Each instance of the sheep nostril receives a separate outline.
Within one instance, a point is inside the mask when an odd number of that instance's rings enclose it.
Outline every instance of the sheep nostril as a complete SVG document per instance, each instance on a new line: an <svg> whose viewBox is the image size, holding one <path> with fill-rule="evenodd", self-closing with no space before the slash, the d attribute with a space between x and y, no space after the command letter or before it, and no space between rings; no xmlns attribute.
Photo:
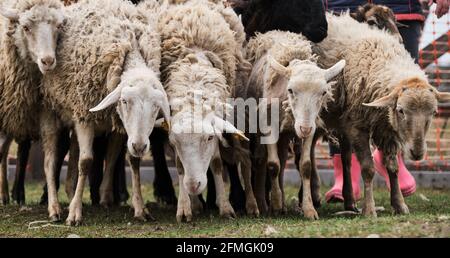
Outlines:
<svg viewBox="0 0 450 258"><path fill-rule="evenodd" d="M45 66L50 66L54 64L55 60L53 57L46 57L41 59L42 64L47 65Z"/></svg>
<svg viewBox="0 0 450 258"><path fill-rule="evenodd" d="M306 135L306 136L310 134L312 130L312 127L305 127L301 126L300 129L300 130L302 133L302 134Z"/></svg>

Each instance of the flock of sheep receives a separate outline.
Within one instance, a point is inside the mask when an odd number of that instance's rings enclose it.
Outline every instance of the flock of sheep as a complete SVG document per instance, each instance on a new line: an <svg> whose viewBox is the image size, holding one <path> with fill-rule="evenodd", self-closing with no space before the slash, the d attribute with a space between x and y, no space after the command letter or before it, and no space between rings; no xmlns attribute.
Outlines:
<svg viewBox="0 0 450 258"><path fill-rule="evenodd" d="M153 218L143 201L139 172L140 158L150 150L149 138L154 128L162 128L168 132L168 141L175 151L179 182L179 192L176 219L189 221L202 204L197 197L207 187L207 169L212 171L216 193L216 203L222 217L235 217L235 212L227 196L223 178L224 164L234 163L239 167L245 191L245 206L248 214L257 216L270 210L275 213L285 210L282 176L290 141L301 142L301 151L296 153L302 181L301 207L306 218L319 219L314 206L321 203L314 157L314 144L322 135L340 143L348 181L351 152L355 152L361 164L364 186L363 215L376 216L372 185L374 173L370 144L376 145L384 154L384 163L391 179L391 202L395 212L403 214L409 212L398 186L396 174L398 169L397 156L400 152L414 160L421 159L426 151L425 136L439 101L450 101L450 94L438 92L427 81L425 74L413 60L395 35L359 22L346 13L339 16L327 14L328 36L320 43L314 44L300 34L276 30L257 35L247 40L240 18L221 1L194 0L170 1L143 0L137 5L121 0L84 0L64 7L59 0L4 0L0 8L1 19L0 44L0 105L1 155L0 196L3 202L8 194L6 183L6 157L11 140L42 140L45 157L44 167L48 191L48 209L50 220L57 221L62 218L57 189L57 176L63 157L60 146L65 141L63 132L69 130L76 136L79 149L78 174L75 190L67 190L71 199L67 225L78 225L82 220L82 195L87 176L93 161L93 141L96 134L111 133L107 151L107 162L101 189L103 201L110 202L114 166L123 145L127 145L129 162L132 172L132 202L135 217L144 220ZM275 143L261 144L262 133L243 132L225 118L225 114L234 111L227 103L229 98L280 99L279 137ZM344 208L356 210L351 188L346 184ZM186 128L201 128L198 132L186 132ZM266 175L270 180L270 189L265 185Z"/></svg>

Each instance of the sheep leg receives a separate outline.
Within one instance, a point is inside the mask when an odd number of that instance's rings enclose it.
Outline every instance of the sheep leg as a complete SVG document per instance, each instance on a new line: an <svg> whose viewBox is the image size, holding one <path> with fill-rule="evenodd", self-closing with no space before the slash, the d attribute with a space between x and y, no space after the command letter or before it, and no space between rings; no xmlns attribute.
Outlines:
<svg viewBox="0 0 450 258"><path fill-rule="evenodd" d="M8 166L7 167L8 157L8 153L10 145L13 139L5 135L1 134L0 137L0 156L1 160L0 175L0 196L1 204L5 205L9 204L9 197L8 182L7 178L8 170L7 172Z"/></svg>
<svg viewBox="0 0 450 258"><path fill-rule="evenodd" d="M398 180L398 166L397 155L389 153L385 150L385 154L383 157L383 161L388 173L389 177L391 192L391 204L396 214L409 214L409 209L405 202L402 194L400 188Z"/></svg>
<svg viewBox="0 0 450 258"><path fill-rule="evenodd" d="M80 225L82 221L82 197L86 178L91 168L93 160L93 151L94 129L93 125L76 123L75 128L77 135L80 151L80 156L78 166L79 172L79 176L75 193L74 197L71 202L69 208L69 214L65 224L72 226L74 225L76 226Z"/></svg>
<svg viewBox="0 0 450 258"><path fill-rule="evenodd" d="M268 144L267 147L268 155L267 166L267 170L271 178L271 194L270 203L272 212L276 214L282 211L282 201L281 190L279 186L278 178L280 170L280 161L278 155L278 151L277 144Z"/></svg>
<svg viewBox="0 0 450 258"><path fill-rule="evenodd" d="M254 176L254 181L255 185L254 186L255 196L258 206L260 213L266 214L268 211L268 206L266 196L266 180L267 172L266 161L265 159L253 157L252 160L252 176ZM254 148L254 152L260 151L259 148L267 148L263 145L259 145Z"/></svg>
<svg viewBox="0 0 450 258"><path fill-rule="evenodd" d="M288 152L290 139L291 138L286 135L282 137L281 136L277 146L278 150L278 155L280 163L280 167L278 179L279 189L280 187L281 196L282 212L285 213L287 212L287 208L285 204L284 182L284 171L288 157Z"/></svg>
<svg viewBox="0 0 450 258"><path fill-rule="evenodd" d="M58 137L57 137L59 128L56 123L53 119L41 123L42 132L42 143L44 151L44 169L46 178L46 182L48 195L48 209L50 220L55 222L60 220L61 213L61 209L59 204L57 191L56 184L55 180L57 167L56 161L58 156L57 151ZM46 119L41 119L42 122Z"/></svg>
<svg viewBox="0 0 450 258"><path fill-rule="evenodd" d="M339 144L341 149L341 159L343 167L343 188L342 193L344 200L344 208L345 210L358 212L356 205L355 197L353 195L352 183L351 174L351 162L352 148L350 142L346 136L342 135L339 140Z"/></svg>
<svg viewBox="0 0 450 258"><path fill-rule="evenodd" d="M373 194L373 178L375 174L373 161L370 149L369 136L366 132L362 132L358 130L353 134L351 139L355 139L352 145L353 145L357 158L361 165L362 175L364 183L364 198L362 212L363 215L366 216L376 217L377 216L375 208L375 204Z"/></svg>
<svg viewBox="0 0 450 258"><path fill-rule="evenodd" d="M240 181L238 164L235 163L239 163L237 161L231 165L225 161L224 161L223 165L228 173L229 177L230 185L229 199L232 204L234 210L237 211L242 211L246 209L246 193ZM213 201L215 206L216 195L215 197L214 195L214 199ZM215 188L214 184L209 184L212 186ZM208 191L208 195L209 197L209 193Z"/></svg>
<svg viewBox="0 0 450 258"><path fill-rule="evenodd" d="M16 173L13 187L11 196L13 200L14 200L20 205L25 205L25 191L24 187L26 167L28 162L29 153L31 146L31 142L30 138L25 140L18 143L17 159L16 164Z"/></svg>
<svg viewBox="0 0 450 258"><path fill-rule="evenodd" d="M176 218L178 223L182 222L182 221L184 217L186 218L186 222L188 222L192 221L192 216L191 203L189 195L184 187L183 181L184 177L184 169L181 162L177 156L176 158L176 166L178 171L179 185L179 194L177 208Z"/></svg>
<svg viewBox="0 0 450 258"><path fill-rule="evenodd" d="M312 169L311 156L307 154L311 152L311 146L313 142L314 135L310 135L310 136L303 140L302 149L302 153L305 155L301 155L299 167L300 167L300 174L302 181L303 190L302 199L302 210L306 218L313 220L319 218L318 214L314 207L312 200L311 191L311 179Z"/></svg>
<svg viewBox="0 0 450 258"><path fill-rule="evenodd" d="M102 182L100 188L100 203L103 207L107 208L111 206L114 202L113 189L113 180L115 165L119 155L120 155L121 149L124 144L125 140L123 136L117 133L112 133L108 138L108 142L107 146L108 146L106 153L106 166Z"/></svg>
<svg viewBox="0 0 450 258"><path fill-rule="evenodd" d="M206 208L206 209L211 210L217 210L218 208L215 202L216 198L216 189L214 184L207 184L207 192L206 201L203 200L203 196L201 195L199 195L199 197L202 202ZM212 182L214 179L211 169L208 166L207 175L207 180L208 182ZM230 196L231 194L231 188L230 190Z"/></svg>
<svg viewBox="0 0 450 258"><path fill-rule="evenodd" d="M125 145L121 148L114 170L113 183L113 188L114 204L117 205L126 204L130 196L127 189L126 178L125 164L127 149Z"/></svg>
<svg viewBox="0 0 450 258"><path fill-rule="evenodd" d="M202 213L203 209L203 203L201 198L203 197L201 193L200 195L188 195L190 196L191 204L191 210L194 215L198 215Z"/></svg>
<svg viewBox="0 0 450 258"><path fill-rule="evenodd" d="M241 173L243 178L245 190L246 202L246 210L248 215L258 217L259 215L259 211L255 196L253 191L252 182L252 169L251 165L250 156L248 155L249 156L242 157L242 161L240 163ZM233 138L235 142L235 144L241 144L238 139Z"/></svg>
<svg viewBox="0 0 450 258"><path fill-rule="evenodd" d="M93 145L93 162L90 170L88 174L90 197L92 205L100 205L100 187L103 181L104 167L106 162L106 153L108 148L108 144L110 139L109 135L105 134L98 135L94 138Z"/></svg>
<svg viewBox="0 0 450 258"><path fill-rule="evenodd" d="M211 161L210 165L214 178L215 185L217 197L216 195L216 203L219 208L220 216L227 218L235 218L236 216L234 210L231 205L225 191L225 188L223 178L223 167L222 160L220 155L218 147L214 156Z"/></svg>
<svg viewBox="0 0 450 258"><path fill-rule="evenodd" d="M320 185L321 183L319 175L317 169L315 155L315 145L319 136L316 134L313 141L311 145L310 155L311 159L311 191L313 204L315 208L321 207L321 200Z"/></svg>
<svg viewBox="0 0 450 258"><path fill-rule="evenodd" d="M151 151L154 161L155 177L153 183L154 192L153 192L156 199L159 203L163 203L169 205L175 205L177 202L177 200L171 177L167 165L164 147L164 143L167 138L167 134L160 129L155 128L150 136L150 144Z"/></svg>
<svg viewBox="0 0 450 258"><path fill-rule="evenodd" d="M140 163L141 159L128 154L127 156L129 164L131 168L132 172L132 202L134 210L134 218L141 221L155 220L154 217L150 214L149 210L145 207L141 191L140 170Z"/></svg>
<svg viewBox="0 0 450 258"><path fill-rule="evenodd" d="M75 193L76 186L78 178L78 167L77 162L79 159L79 149L77 137L75 132L73 132L71 136L70 142L69 157L65 187L65 191L69 200L70 201L71 201Z"/></svg>

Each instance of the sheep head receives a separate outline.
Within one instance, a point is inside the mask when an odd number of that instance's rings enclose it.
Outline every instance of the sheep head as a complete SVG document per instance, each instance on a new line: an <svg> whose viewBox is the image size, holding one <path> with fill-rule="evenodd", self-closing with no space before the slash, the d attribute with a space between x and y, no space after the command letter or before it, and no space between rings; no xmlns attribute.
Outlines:
<svg viewBox="0 0 450 258"><path fill-rule="evenodd" d="M241 131L235 128L232 124L212 113L208 116L204 117L190 112L181 112L173 116L172 122L172 128L169 134L170 143L176 151L177 156L180 160L184 169L184 179L183 184L188 193L193 195L197 195L203 192L207 184L207 170L214 155L218 150L220 141L225 141L221 133L230 133L244 139L248 140Z"/></svg>
<svg viewBox="0 0 450 258"><path fill-rule="evenodd" d="M332 97L332 86L335 83L330 81L343 70L345 66L345 61L341 60L329 69L321 69L315 63L308 60L301 60L295 59L291 61L287 67L282 65L268 54L268 66L277 74L276 78L269 80L270 86L265 86L271 88L284 89L280 94L287 94L289 103L288 107L291 111L295 120L294 125L297 136L301 138L305 138L314 133L317 126L316 121L321 110Z"/></svg>
<svg viewBox="0 0 450 258"><path fill-rule="evenodd" d="M397 22L394 14L390 8L383 5L367 4L363 6L358 7L355 13L351 13L352 17L359 22L365 22L371 26L377 27L379 29L384 29L391 33L395 37L402 43L403 41L402 37L397 27L403 27L407 26Z"/></svg>
<svg viewBox="0 0 450 258"><path fill-rule="evenodd" d="M414 77L402 81L387 95L367 104L362 104L371 107L385 107L389 109L389 116L391 125L399 135L403 142L403 151L406 156L413 160L422 160L426 151L426 135L430 126L433 116L437 113L438 107L438 102L446 102L450 101L450 93L439 92L426 81L426 80Z"/></svg>
<svg viewBox="0 0 450 258"><path fill-rule="evenodd" d="M17 9L3 6L0 7L0 15L8 19L15 29L11 34L15 37L16 44L22 57L29 59L36 63L43 74L56 68L56 50L58 37L63 27L65 19L62 10L62 4L57 0L26 2L21 0L15 5L21 9Z"/></svg>
<svg viewBox="0 0 450 258"><path fill-rule="evenodd" d="M92 112L97 112L117 103L117 110L128 136L127 146L130 154L136 157L141 157L147 153L149 149L149 137L152 132L159 114L163 115L166 124L170 125L170 110L167 96L157 76L149 68L142 68L140 69L134 69L124 73L118 86L95 107L89 110Z"/></svg>

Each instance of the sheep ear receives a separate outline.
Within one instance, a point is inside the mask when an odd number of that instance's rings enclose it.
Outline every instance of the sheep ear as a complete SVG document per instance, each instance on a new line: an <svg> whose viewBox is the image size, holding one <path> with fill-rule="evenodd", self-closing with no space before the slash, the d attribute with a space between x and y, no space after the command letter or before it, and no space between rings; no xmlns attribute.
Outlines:
<svg viewBox="0 0 450 258"><path fill-rule="evenodd" d="M16 10L10 8L6 8L2 6L0 6L0 15L1 15L13 22L18 21L19 19L19 12Z"/></svg>
<svg viewBox="0 0 450 258"><path fill-rule="evenodd" d="M171 127L170 128L170 123L168 122L166 122L165 118L160 118L155 121L155 123L154 127L161 128L168 132L170 131Z"/></svg>
<svg viewBox="0 0 450 258"><path fill-rule="evenodd" d="M370 103L363 103L362 105L370 107L381 107L392 106L395 104L396 100L396 93L395 91L390 94L386 96L380 98Z"/></svg>
<svg viewBox="0 0 450 258"><path fill-rule="evenodd" d="M243 132L239 130L230 123L227 121L223 119L216 116L215 115L211 122L215 130L222 132L234 134L234 136L239 138L240 139L248 141L250 140L245 136Z"/></svg>
<svg viewBox="0 0 450 258"><path fill-rule="evenodd" d="M158 90L157 90L155 94L155 95L159 101L157 103L164 117L165 123L166 123L167 131L170 131L170 119L171 121L170 112L170 107L168 99L166 94L165 93Z"/></svg>
<svg viewBox="0 0 450 258"><path fill-rule="evenodd" d="M341 60L338 62L333 66L326 70L325 78L327 82L329 81L339 74L344 68L346 64L346 62L345 60Z"/></svg>
<svg viewBox="0 0 450 258"><path fill-rule="evenodd" d="M272 69L280 75L286 78L290 78L291 74L291 70L288 68L284 66L277 61L270 55L267 56L268 63Z"/></svg>
<svg viewBox="0 0 450 258"><path fill-rule="evenodd" d="M438 101L441 102L450 102L450 93L448 92L438 92L437 90L436 96Z"/></svg>
<svg viewBox="0 0 450 258"><path fill-rule="evenodd" d="M90 109L89 111L91 112L95 112L103 110L110 106L114 104L119 100L121 93L121 88L123 87L118 86L109 94L95 107Z"/></svg>
<svg viewBox="0 0 450 258"><path fill-rule="evenodd" d="M205 51L207 52L204 52L205 56L209 59L212 64L214 68L216 68L220 70L223 70L223 63L221 59L215 54L209 51Z"/></svg>

